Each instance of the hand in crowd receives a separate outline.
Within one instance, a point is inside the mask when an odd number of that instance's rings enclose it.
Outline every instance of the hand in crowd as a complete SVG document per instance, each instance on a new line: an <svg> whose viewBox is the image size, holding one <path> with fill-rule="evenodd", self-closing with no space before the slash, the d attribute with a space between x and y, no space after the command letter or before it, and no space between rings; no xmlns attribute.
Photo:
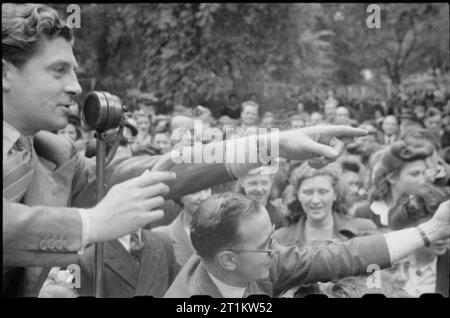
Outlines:
<svg viewBox="0 0 450 318"><path fill-rule="evenodd" d="M88 210L88 216L90 219L90 226L88 243L105 241L115 239L127 234L131 233L151 222L161 219L164 215L163 210L154 210L163 205L165 201L162 196L169 192L169 188L165 183L172 181L177 177L174 172L150 172L146 170L142 175L119 184L113 186L104 198L93 208Z"/></svg>
<svg viewBox="0 0 450 318"><path fill-rule="evenodd" d="M280 132L280 156L294 160L304 160L313 159L320 162L317 163L323 166L337 159L344 149L344 143L337 138L342 136L355 137L363 136L367 135L367 131L363 129L346 126L333 126L323 125Z"/></svg>

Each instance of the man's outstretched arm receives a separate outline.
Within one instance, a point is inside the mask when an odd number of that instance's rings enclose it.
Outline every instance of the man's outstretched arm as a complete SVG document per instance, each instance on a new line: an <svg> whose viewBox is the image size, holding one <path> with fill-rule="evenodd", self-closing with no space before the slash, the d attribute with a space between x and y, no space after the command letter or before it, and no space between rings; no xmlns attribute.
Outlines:
<svg viewBox="0 0 450 318"><path fill-rule="evenodd" d="M425 246L428 242L432 242L450 237L450 201L442 202L432 219L416 227L387 233L355 238L346 242L338 243L311 245L301 247L294 245L287 247L280 247L274 258L274 265L271 272L271 278L274 283L274 288L278 292L303 284L310 284L316 282L326 282L345 277L371 273L376 268L381 269L390 267L392 263L405 257L417 249Z"/></svg>

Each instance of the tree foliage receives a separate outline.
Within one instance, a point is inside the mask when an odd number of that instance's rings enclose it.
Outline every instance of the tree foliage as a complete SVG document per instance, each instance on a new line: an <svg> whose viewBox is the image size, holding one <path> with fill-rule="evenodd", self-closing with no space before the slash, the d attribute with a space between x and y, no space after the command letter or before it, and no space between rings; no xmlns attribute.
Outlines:
<svg viewBox="0 0 450 318"><path fill-rule="evenodd" d="M382 12L381 29L370 29L366 26L367 4L269 3L166 3L132 4L123 3L119 4L81 4L81 28L76 30L75 55L83 68L82 77L90 80L84 82L85 87L107 90L124 97L130 89L158 92L165 104L182 103L191 106L198 102L219 99L229 93L247 90L251 83L277 82L302 86L305 91L323 83L328 84L337 83L347 85L360 82L360 70L367 68L383 72L390 77L393 83L398 83L406 76L429 67L448 68L448 4L381 4ZM51 5L64 12L65 5Z"/></svg>
<svg viewBox="0 0 450 318"><path fill-rule="evenodd" d="M76 54L84 68L84 76L97 79L96 87L123 94L126 90L134 87L143 90L151 90L159 92L164 100L191 103L209 99L225 94L251 82L276 81L290 83L300 83L310 87L319 80L330 78L332 73L332 61L328 58L329 42L323 39L332 32L317 28L317 20L323 13L321 4L276 4L196 3L192 4L154 3L150 4L82 4L82 28L76 31L77 39Z"/></svg>
<svg viewBox="0 0 450 318"><path fill-rule="evenodd" d="M330 4L327 8L326 20L324 24L329 27L333 25L337 36L333 39L334 59L338 66L337 74L337 80L347 84L359 81L359 72L364 68L381 71L390 78L393 84L400 84L405 77L414 73L424 71L430 68L448 69L449 65L448 53L449 47L449 5L442 3L423 3L419 4L403 3L380 3L381 13L381 29L371 29L367 27L366 21L369 14L366 10L367 4ZM340 19L335 15L339 12Z"/></svg>

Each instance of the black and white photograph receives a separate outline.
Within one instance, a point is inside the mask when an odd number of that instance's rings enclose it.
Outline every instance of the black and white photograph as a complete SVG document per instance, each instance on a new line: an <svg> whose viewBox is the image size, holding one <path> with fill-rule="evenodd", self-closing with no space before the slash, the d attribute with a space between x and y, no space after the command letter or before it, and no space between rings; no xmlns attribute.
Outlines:
<svg viewBox="0 0 450 318"><path fill-rule="evenodd" d="M277 302L292 298L365 298L369 295L385 298L449 298L450 268L450 104L449 3L131 3L2 3L3 169L3 263L2 298L92 298L142 298L171 303L163 310L169 314L190 313L206 316L215 313L279 313Z"/></svg>

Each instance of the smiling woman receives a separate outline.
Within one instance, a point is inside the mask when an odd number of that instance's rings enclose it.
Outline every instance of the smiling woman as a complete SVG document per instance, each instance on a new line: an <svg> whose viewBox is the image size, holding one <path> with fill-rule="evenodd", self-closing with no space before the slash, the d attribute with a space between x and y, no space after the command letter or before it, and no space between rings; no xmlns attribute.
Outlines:
<svg viewBox="0 0 450 318"><path fill-rule="evenodd" d="M245 195L248 198L257 202L266 207L269 214L270 218L276 229L286 226L287 222L286 218L280 210L269 201L274 179L274 172L267 167L260 167L250 171L247 175L240 180L238 184L239 187L238 192Z"/></svg>
<svg viewBox="0 0 450 318"><path fill-rule="evenodd" d="M293 180L298 199L295 205L294 213L291 217L291 226L277 230L275 234L277 241L281 244L288 245L296 243L309 243L318 241L341 240L346 240L363 232L369 232L376 229L376 226L370 221L357 218L351 218L346 215L346 211L341 207L338 188L338 178L341 173L340 168L337 164L331 164L321 169L316 169L312 168L305 163L295 170Z"/></svg>

